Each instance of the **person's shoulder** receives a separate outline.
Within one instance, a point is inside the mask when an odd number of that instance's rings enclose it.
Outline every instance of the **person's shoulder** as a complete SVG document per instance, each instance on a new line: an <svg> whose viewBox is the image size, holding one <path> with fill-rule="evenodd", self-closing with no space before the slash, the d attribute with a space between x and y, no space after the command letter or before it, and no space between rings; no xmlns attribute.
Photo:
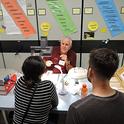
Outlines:
<svg viewBox="0 0 124 124"><path fill-rule="evenodd" d="M53 50L59 50L60 48L60 46L55 46L54 45Z"/></svg>
<svg viewBox="0 0 124 124"><path fill-rule="evenodd" d="M116 91L119 95L120 96L124 98L124 92Z"/></svg>
<svg viewBox="0 0 124 124"><path fill-rule="evenodd" d="M52 54L58 54L60 50L60 46L54 46L52 50Z"/></svg>
<svg viewBox="0 0 124 124"><path fill-rule="evenodd" d="M44 80L40 82L42 83L46 83L50 84L53 83L49 80Z"/></svg>
<svg viewBox="0 0 124 124"><path fill-rule="evenodd" d="M76 109L79 109L80 111L81 108L86 106L90 103L91 103L93 98L92 95L89 95L89 96L82 98L75 102L71 104L71 108L72 107Z"/></svg>
<svg viewBox="0 0 124 124"><path fill-rule="evenodd" d="M25 76L21 76L17 81L17 83L21 83L19 82L24 83L25 82L24 77Z"/></svg>
<svg viewBox="0 0 124 124"><path fill-rule="evenodd" d="M54 89L55 89L55 85L54 87L53 81L52 83L50 80L44 80L43 82L42 80L39 86L40 87L48 88L49 90Z"/></svg>
<svg viewBox="0 0 124 124"><path fill-rule="evenodd" d="M19 89L23 87L24 88L26 88L26 83L24 77L25 76L21 76L17 81L15 85L15 88L18 89Z"/></svg>
<svg viewBox="0 0 124 124"><path fill-rule="evenodd" d="M50 86L48 85L53 85L53 83L49 80L45 80L40 82L42 83L40 84L44 84Z"/></svg>
<svg viewBox="0 0 124 124"><path fill-rule="evenodd" d="M67 52L71 55L76 55L76 52L73 50L71 49Z"/></svg>

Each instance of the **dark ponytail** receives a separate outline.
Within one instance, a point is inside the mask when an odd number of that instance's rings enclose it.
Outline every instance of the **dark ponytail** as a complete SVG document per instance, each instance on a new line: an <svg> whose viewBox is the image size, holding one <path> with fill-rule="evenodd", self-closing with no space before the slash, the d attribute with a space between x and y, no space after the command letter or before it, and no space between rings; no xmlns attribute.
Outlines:
<svg viewBox="0 0 124 124"><path fill-rule="evenodd" d="M46 67L44 62L40 56L31 56L27 58L24 62L22 66L22 71L24 75L25 83L26 81L27 88L29 88L34 87L32 86L40 80L40 76L45 72Z"/></svg>

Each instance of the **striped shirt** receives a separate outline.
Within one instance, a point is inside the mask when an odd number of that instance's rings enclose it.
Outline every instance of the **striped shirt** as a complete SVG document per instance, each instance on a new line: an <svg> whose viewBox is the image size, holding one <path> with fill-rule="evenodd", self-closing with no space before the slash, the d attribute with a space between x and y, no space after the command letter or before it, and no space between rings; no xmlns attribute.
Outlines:
<svg viewBox="0 0 124 124"><path fill-rule="evenodd" d="M52 108L57 106L58 104L58 98L54 84L50 81L46 80L45 81L35 82L38 83L36 90L31 103L23 124L46 124L48 120L48 116L50 111ZM15 124L20 124L22 120L23 116L26 111L30 100L33 93L34 87L30 88L32 89L27 89L27 87L25 83L24 77L21 77L17 82L15 88L15 103L14 120Z"/></svg>

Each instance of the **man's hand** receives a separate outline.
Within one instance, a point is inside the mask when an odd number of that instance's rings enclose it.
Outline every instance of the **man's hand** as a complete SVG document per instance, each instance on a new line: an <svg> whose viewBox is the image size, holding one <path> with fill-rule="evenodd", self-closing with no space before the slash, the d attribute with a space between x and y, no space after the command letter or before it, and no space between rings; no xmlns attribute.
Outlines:
<svg viewBox="0 0 124 124"><path fill-rule="evenodd" d="M47 60L46 62L46 66L49 67L54 63L50 60Z"/></svg>
<svg viewBox="0 0 124 124"><path fill-rule="evenodd" d="M67 55L63 54L59 56L61 57L60 58L66 62L67 60Z"/></svg>

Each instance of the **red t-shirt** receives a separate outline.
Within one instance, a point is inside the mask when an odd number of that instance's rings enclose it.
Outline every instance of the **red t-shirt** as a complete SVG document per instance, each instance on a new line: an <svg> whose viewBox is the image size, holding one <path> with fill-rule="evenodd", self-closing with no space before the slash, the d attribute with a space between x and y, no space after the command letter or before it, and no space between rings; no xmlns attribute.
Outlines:
<svg viewBox="0 0 124 124"><path fill-rule="evenodd" d="M60 73L60 71L54 67L54 65L58 65L61 66L62 72L64 73L68 73L68 71L66 69L66 65L60 65L59 62L61 60L60 55L61 55L60 52L60 47L54 47L51 55L51 59L53 63L53 69L52 67L53 73ZM70 49L67 54L67 57L70 62L70 63L74 68L76 65L76 53L72 50Z"/></svg>

